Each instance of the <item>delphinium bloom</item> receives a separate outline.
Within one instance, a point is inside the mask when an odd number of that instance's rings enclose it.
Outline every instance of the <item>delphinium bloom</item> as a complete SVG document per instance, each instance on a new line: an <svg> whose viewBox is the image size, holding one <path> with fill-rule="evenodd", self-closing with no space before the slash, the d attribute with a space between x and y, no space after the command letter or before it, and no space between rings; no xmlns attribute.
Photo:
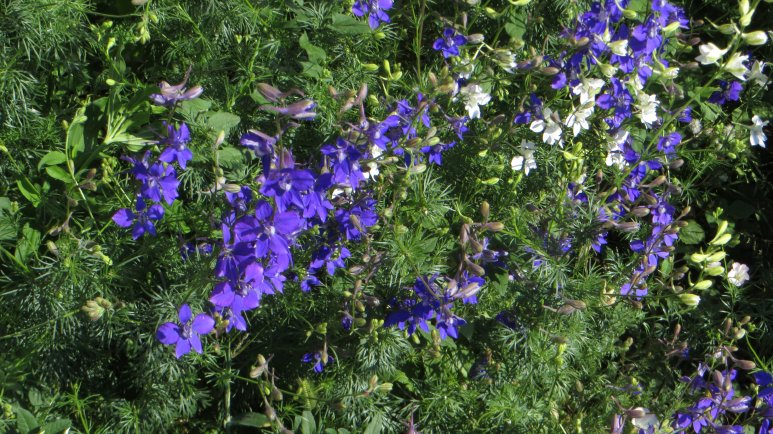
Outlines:
<svg viewBox="0 0 773 434"><path fill-rule="evenodd" d="M312 363L314 364L313 368L315 372L319 373L323 372L325 366L331 364L335 361L333 357L327 353L327 349L325 347L323 350L305 354L302 358L301 361L305 363Z"/></svg>
<svg viewBox="0 0 773 434"><path fill-rule="evenodd" d="M379 27L381 23L390 23L390 16L384 11L391 9L393 5L393 0L356 0L352 7L352 12L355 16L360 17L368 15L368 22L371 29L375 29Z"/></svg>
<svg viewBox="0 0 773 434"><path fill-rule="evenodd" d="M729 101L738 101L740 98L740 92L744 89L740 82L734 81L728 82L720 79L719 83L721 91L714 91L707 101L719 105L723 105Z"/></svg>
<svg viewBox="0 0 773 434"><path fill-rule="evenodd" d="M535 143L522 139L522 141L518 151L521 154L516 156L510 162L512 170L517 171L523 170L524 174L528 176L530 171L537 168L537 164L534 155L536 148Z"/></svg>
<svg viewBox="0 0 773 434"><path fill-rule="evenodd" d="M159 155L159 160L170 164L176 160L182 169L186 169L187 164L193 157L193 153L186 147L187 143L191 140L190 136L190 132L186 124L182 123L178 129L171 125L167 125L168 134L166 139L162 142L168 145L166 149Z"/></svg>
<svg viewBox="0 0 773 434"><path fill-rule="evenodd" d="M180 308L178 313L179 323L168 322L160 326L157 332L157 337L160 342L166 345L176 344L176 357L178 358L190 352L191 348L198 353L202 354L202 345L199 335L204 335L209 333L213 330L215 323L214 319L206 314L200 313L193 319L191 310L189 304L183 304Z"/></svg>
<svg viewBox="0 0 773 434"><path fill-rule="evenodd" d="M359 240L369 227L374 226L377 222L378 216L375 211L376 201L373 199L367 198L358 202L348 210L342 209L337 210L335 214L336 221L338 222L341 232L346 235L347 240Z"/></svg>
<svg viewBox="0 0 773 434"><path fill-rule="evenodd" d="M766 145L765 143L767 138L765 132L762 130L768 125L769 121L763 121L757 114L752 117L753 126L749 127L750 131L750 142L752 146L759 146L765 149Z"/></svg>
<svg viewBox="0 0 773 434"><path fill-rule="evenodd" d="M543 111L543 117L536 119L531 123L530 128L532 132L542 133L542 140L549 145L557 144L563 148L562 130L560 122L560 115L549 108L545 108Z"/></svg>
<svg viewBox="0 0 773 434"><path fill-rule="evenodd" d="M446 28L443 33L443 36L435 41L432 48L437 51L441 51L444 57L447 58L457 56L460 54L459 47L467 43L467 38L464 36L459 34L452 28Z"/></svg>
<svg viewBox="0 0 773 434"><path fill-rule="evenodd" d="M278 113L296 120L311 120L316 117L316 113L313 111L316 106L315 102L308 99L304 99L286 106L276 106L266 105L259 107L262 110Z"/></svg>
<svg viewBox="0 0 773 434"><path fill-rule="evenodd" d="M113 216L112 219L117 225L123 228L132 227L132 235L133 239L137 239L146 233L155 236L156 232L155 226L153 222L161 219L164 214L164 210L162 206L158 204L153 204L148 207L142 197L138 197L135 207L136 212L132 212L131 210L126 208L118 210Z"/></svg>
<svg viewBox="0 0 773 434"><path fill-rule="evenodd" d="M480 118L481 113L479 105L480 106L488 104L491 98L490 94L486 93L480 85L472 83L461 88L459 92L461 95L470 119Z"/></svg>
<svg viewBox="0 0 773 434"><path fill-rule="evenodd" d="M165 81L162 81L160 85L160 93L150 95L150 99L156 104L165 106L172 107L179 101L183 101L195 99L203 93L203 88L200 86L195 86L187 90L185 86L188 80L190 72L190 68L186 73L183 81L176 85L171 85Z"/></svg>

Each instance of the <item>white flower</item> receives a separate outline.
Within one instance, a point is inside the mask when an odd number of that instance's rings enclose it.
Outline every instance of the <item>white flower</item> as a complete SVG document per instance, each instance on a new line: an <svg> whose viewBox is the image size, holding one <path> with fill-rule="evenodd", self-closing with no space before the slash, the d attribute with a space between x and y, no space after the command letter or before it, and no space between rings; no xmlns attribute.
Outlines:
<svg viewBox="0 0 773 434"><path fill-rule="evenodd" d="M566 118L565 125L573 129L573 135L576 136L583 130L586 130L590 128L587 119L593 112L593 106L583 109L579 109L571 114Z"/></svg>
<svg viewBox="0 0 773 434"><path fill-rule="evenodd" d="M624 56L627 54L628 42L627 38L619 40L608 43L608 46L613 53L619 56Z"/></svg>
<svg viewBox="0 0 773 434"><path fill-rule="evenodd" d="M752 64L751 70L747 79L752 82L765 89L767 89L768 81L768 77L762 72L766 64L757 60Z"/></svg>
<svg viewBox="0 0 773 434"><path fill-rule="evenodd" d="M731 271L728 271L727 277L729 282L734 285L739 287L749 280L749 268L747 265L734 262L731 267Z"/></svg>
<svg viewBox="0 0 773 434"><path fill-rule="evenodd" d="M520 156L515 156L510 162L512 170L517 171L523 170L526 175L528 175L531 169L536 169L537 167L536 161L534 157L534 154L536 147L535 143L522 139L521 145L519 150Z"/></svg>
<svg viewBox="0 0 773 434"><path fill-rule="evenodd" d="M530 124L530 129L534 132L543 132L542 138L545 143L552 145L557 143L563 148L562 132L561 127L553 118L553 111L546 107L543 111L544 119L537 119ZM560 119L559 113L555 111L556 117Z"/></svg>
<svg viewBox="0 0 773 434"><path fill-rule="evenodd" d="M470 119L480 118L480 105L485 105L490 101L491 97L488 93L484 92L480 85L476 84L471 84L461 88L460 93L465 103L465 107L468 112Z"/></svg>
<svg viewBox="0 0 773 434"><path fill-rule="evenodd" d="M655 95L649 95L643 92L638 95L637 105L640 111L637 116L641 119L642 123L651 128L653 122L658 121L657 110L659 103Z"/></svg>
<svg viewBox="0 0 773 434"><path fill-rule="evenodd" d="M592 79L582 79L579 84L573 87L572 92L576 95L580 95L580 104L584 105L589 102L594 101L596 96L604 85L604 80L590 78Z"/></svg>
<svg viewBox="0 0 773 434"><path fill-rule="evenodd" d="M749 71L747 67L743 63L748 60L748 55L741 55L735 52L723 67L723 69L729 72L740 80L745 81L746 79L746 75Z"/></svg>
<svg viewBox="0 0 773 434"><path fill-rule="evenodd" d="M710 43L699 46L700 55L696 57L697 61L704 65L708 65L716 63L729 49L721 49L712 43Z"/></svg>
<svg viewBox="0 0 773 434"><path fill-rule="evenodd" d="M622 146L627 140L629 136L629 133L623 130L618 130L613 137L612 135L607 143L608 151L606 159L606 165L610 166L614 165L621 169L625 168L627 164L626 160L625 160Z"/></svg>
<svg viewBox="0 0 773 434"><path fill-rule="evenodd" d="M755 115L752 118L753 125L749 127L750 131L750 142L752 146L760 146L765 148L766 136L764 132L763 133L763 128L768 125L769 121L763 121L759 116Z"/></svg>
<svg viewBox="0 0 773 434"><path fill-rule="evenodd" d="M375 180L375 177L379 175L380 172L378 168L378 164L374 161L366 163L367 170L363 171L363 175L366 180ZM371 146L370 152L373 159L376 159L383 154L383 150L376 146Z"/></svg>

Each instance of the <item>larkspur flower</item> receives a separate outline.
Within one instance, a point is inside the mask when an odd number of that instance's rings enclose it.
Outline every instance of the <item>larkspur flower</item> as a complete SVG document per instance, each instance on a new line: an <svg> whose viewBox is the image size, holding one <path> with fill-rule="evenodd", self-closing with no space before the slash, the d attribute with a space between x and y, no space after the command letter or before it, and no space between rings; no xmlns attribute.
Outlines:
<svg viewBox="0 0 773 434"><path fill-rule="evenodd" d="M302 357L301 361L305 363L312 363L314 364L313 368L316 373L321 373L327 365L332 364L335 360L332 356L328 354L326 348L321 351L317 351L312 353L307 353Z"/></svg>
<svg viewBox="0 0 773 434"><path fill-rule="evenodd" d="M490 94L486 93L480 85L472 83L461 88L460 92L470 119L480 118L481 113L480 110L480 106L488 104L491 98Z"/></svg>
<svg viewBox="0 0 773 434"><path fill-rule="evenodd" d="M558 144L559 146L563 147L562 130L559 122L554 119L554 113L556 118L560 119L560 115L549 108L543 109L544 118L534 120L530 126L531 131L539 133L542 132L542 140L546 143L550 145Z"/></svg>
<svg viewBox="0 0 773 434"><path fill-rule="evenodd" d="M352 12L355 16L360 17L368 15L368 22L371 29L375 29L379 27L381 23L390 23L390 16L384 11L391 9L393 5L393 0L356 0L352 7Z"/></svg>
<svg viewBox="0 0 773 434"><path fill-rule="evenodd" d="M195 99L203 93L203 88L200 86L195 86L187 90L185 86L188 80L190 73L190 69L188 69L182 82L176 85L171 85L165 81L162 81L160 85L160 93L150 95L150 99L156 104L171 107L175 105L179 101L183 101Z"/></svg>
<svg viewBox="0 0 773 434"><path fill-rule="evenodd" d="M749 56L747 55L742 55L736 52L730 58L723 66L724 70L730 73L740 80L745 82L746 76L750 71L744 63L748 60Z"/></svg>
<svg viewBox="0 0 773 434"><path fill-rule="evenodd" d="M640 111L637 115L645 126L649 128L654 123L658 121L657 109L659 102L655 95L649 95L642 92L637 97L637 107Z"/></svg>
<svg viewBox="0 0 773 434"><path fill-rule="evenodd" d="M432 48L437 51L441 51L445 59L446 58L457 56L460 54L459 47L467 43L467 38L464 36L459 34L452 28L446 28L443 33L443 36L435 41Z"/></svg>
<svg viewBox="0 0 773 434"><path fill-rule="evenodd" d="M564 123L567 127L572 128L573 136L577 136L580 132L584 130L588 130L590 126L588 122L588 118L593 114L593 108L592 106L583 108L582 107L574 111L568 115Z"/></svg>
<svg viewBox="0 0 773 434"><path fill-rule="evenodd" d="M719 83L721 91L714 91L707 101L719 105L723 105L729 101L738 101L740 98L740 93L743 89L743 86L737 81L728 82L720 79Z"/></svg>
<svg viewBox="0 0 773 434"><path fill-rule="evenodd" d="M763 89L767 89L769 79L764 73L764 69L767 64L758 60L756 60L752 65L747 80L763 88Z"/></svg>
<svg viewBox="0 0 773 434"><path fill-rule="evenodd" d="M193 319L191 310L189 304L183 304L180 308L178 314L179 324L168 322L161 325L157 332L157 339L162 343L166 345L176 344L176 357L179 358L190 352L191 348L198 353L202 354L202 345L199 335L205 335L209 333L213 330L215 323L214 319L206 314L200 313Z"/></svg>
<svg viewBox="0 0 773 434"><path fill-rule="evenodd" d="M164 208L158 204L154 204L148 207L142 197L138 197L135 207L135 212L125 208L119 210L113 215L112 220L120 227L125 228L132 227L132 236L135 240L147 233L153 236L157 235L154 222L163 218L164 212Z"/></svg>
<svg viewBox="0 0 773 434"><path fill-rule="evenodd" d="M769 121L763 121L758 115L754 115L752 118L753 125L749 127L750 133L750 142L752 146L759 146L765 149L767 137L763 129L768 125Z"/></svg>
<svg viewBox="0 0 773 434"><path fill-rule="evenodd" d="M510 164L513 171L518 171L523 170L524 174L528 176L530 170L537 168L536 160L534 157L534 153L536 149L535 143L522 139L522 141L518 151L521 155L513 157Z"/></svg>
<svg viewBox="0 0 773 434"><path fill-rule="evenodd" d="M172 124L166 125L168 133L167 138L162 142L168 145L166 149L159 155L159 160L170 164L174 161L177 161L181 168L186 169L187 164L193 157L193 153L186 147L187 143L191 140L190 136L190 132L186 124L182 123L177 129Z"/></svg>
<svg viewBox="0 0 773 434"><path fill-rule="evenodd" d="M695 59L703 65L708 65L716 63L726 52L727 54L728 49L721 49L712 43L701 45L699 47L700 55Z"/></svg>

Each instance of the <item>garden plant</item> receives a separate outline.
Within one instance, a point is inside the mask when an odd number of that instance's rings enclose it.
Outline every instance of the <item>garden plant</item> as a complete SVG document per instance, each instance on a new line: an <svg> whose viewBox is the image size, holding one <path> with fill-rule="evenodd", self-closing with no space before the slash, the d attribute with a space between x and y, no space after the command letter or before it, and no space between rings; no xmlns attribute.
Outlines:
<svg viewBox="0 0 773 434"><path fill-rule="evenodd" d="M766 146L773 106L769 81L773 4L764 0L0 0L0 426L0 432L19 433L571 433L773 433L773 160Z"/></svg>

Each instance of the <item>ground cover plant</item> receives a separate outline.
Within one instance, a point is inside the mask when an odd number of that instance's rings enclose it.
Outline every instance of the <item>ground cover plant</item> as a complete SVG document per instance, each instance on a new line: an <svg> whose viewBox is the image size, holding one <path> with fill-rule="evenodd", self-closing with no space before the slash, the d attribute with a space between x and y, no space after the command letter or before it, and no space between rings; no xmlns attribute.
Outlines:
<svg viewBox="0 0 773 434"><path fill-rule="evenodd" d="M0 10L0 174L0 294L4 303L0 320L0 431L18 433L278 432L315 433L773 433L772 247L770 153L766 148L772 109L769 81L771 3L767 1L527 0L186 1L2 0Z"/></svg>

